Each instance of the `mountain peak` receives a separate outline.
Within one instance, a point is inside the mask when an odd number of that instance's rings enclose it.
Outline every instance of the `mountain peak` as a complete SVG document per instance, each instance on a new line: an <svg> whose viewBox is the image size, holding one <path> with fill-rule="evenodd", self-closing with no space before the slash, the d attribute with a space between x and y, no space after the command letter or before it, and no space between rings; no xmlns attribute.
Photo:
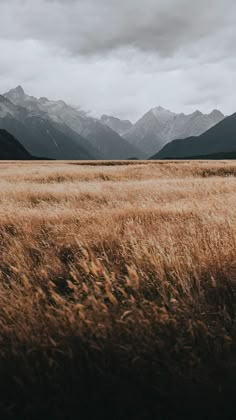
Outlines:
<svg viewBox="0 0 236 420"><path fill-rule="evenodd" d="M154 108L151 110L154 112L159 112L168 111L166 109L161 106L158 106Z"/></svg>
<svg viewBox="0 0 236 420"><path fill-rule="evenodd" d="M176 114L175 113L160 106L153 108L149 111L156 117L167 118L169 118L167 119L175 117Z"/></svg>
<svg viewBox="0 0 236 420"><path fill-rule="evenodd" d="M47 103L45 102L49 102L49 101L47 97L41 97L40 96L39 101L43 102Z"/></svg>
<svg viewBox="0 0 236 420"><path fill-rule="evenodd" d="M222 112L221 111L217 109L213 109L213 110L209 115L213 116L215 115L219 116L218 115L224 116Z"/></svg>
<svg viewBox="0 0 236 420"><path fill-rule="evenodd" d="M13 88L14 91L20 94L25 94L25 93L21 85L18 85L14 90Z"/></svg>
<svg viewBox="0 0 236 420"><path fill-rule="evenodd" d="M201 111L197 110L195 112L194 111L192 115L197 116L202 116L203 115Z"/></svg>
<svg viewBox="0 0 236 420"><path fill-rule="evenodd" d="M16 95L20 97L26 96L25 95L25 93L22 87L23 86L18 85L20 86L18 86L15 88L9 91L8 94Z"/></svg>
<svg viewBox="0 0 236 420"><path fill-rule="evenodd" d="M6 97L11 101L13 101L13 103L15 103L14 101L23 99L25 97L25 93L22 87L20 85L13 89L12 89L5 94L3 95Z"/></svg>
<svg viewBox="0 0 236 420"><path fill-rule="evenodd" d="M221 111L220 111L216 109L215 109L209 114L209 118L215 123L217 123L223 119L224 119L224 116Z"/></svg>

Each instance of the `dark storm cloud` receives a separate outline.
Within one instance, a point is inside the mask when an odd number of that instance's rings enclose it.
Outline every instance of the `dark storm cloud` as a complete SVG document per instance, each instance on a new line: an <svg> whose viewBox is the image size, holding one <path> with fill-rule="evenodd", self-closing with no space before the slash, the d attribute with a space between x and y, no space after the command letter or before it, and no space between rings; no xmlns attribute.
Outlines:
<svg viewBox="0 0 236 420"><path fill-rule="evenodd" d="M115 0L1 0L1 23L0 32L1 36L13 39L26 39L31 38L64 48L71 52L79 54L97 54L116 49L130 46L147 51L157 52L161 55L168 56L172 55L179 50L203 42L209 42L213 36L218 37L225 28L229 29L234 26L235 9L235 0L180 0L131 0L127 1Z"/></svg>

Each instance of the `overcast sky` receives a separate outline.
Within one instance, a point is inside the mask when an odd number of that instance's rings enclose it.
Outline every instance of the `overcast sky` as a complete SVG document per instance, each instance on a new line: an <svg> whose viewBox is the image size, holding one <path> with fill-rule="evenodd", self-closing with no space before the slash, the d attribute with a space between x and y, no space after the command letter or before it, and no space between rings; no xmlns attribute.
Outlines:
<svg viewBox="0 0 236 420"><path fill-rule="evenodd" d="M0 92L3 93L11 88L21 84L27 93L37 96L46 96L53 99L61 99L90 111L96 116L107 113L134 121L150 108L160 105L177 112L190 112L196 109L207 112L216 107L228 114L236 111L235 91L236 81L236 0L70 0L0 0Z"/></svg>

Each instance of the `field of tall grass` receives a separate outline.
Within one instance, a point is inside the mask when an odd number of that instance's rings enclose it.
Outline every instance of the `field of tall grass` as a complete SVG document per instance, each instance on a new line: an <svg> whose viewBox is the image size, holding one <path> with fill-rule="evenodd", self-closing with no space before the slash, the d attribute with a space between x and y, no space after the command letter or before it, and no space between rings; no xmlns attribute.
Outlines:
<svg viewBox="0 0 236 420"><path fill-rule="evenodd" d="M222 419L235 418L236 368L236 162L130 162L89 163L63 162L17 163L7 162L0 165L0 418L53 419L153 420L158 419Z"/></svg>

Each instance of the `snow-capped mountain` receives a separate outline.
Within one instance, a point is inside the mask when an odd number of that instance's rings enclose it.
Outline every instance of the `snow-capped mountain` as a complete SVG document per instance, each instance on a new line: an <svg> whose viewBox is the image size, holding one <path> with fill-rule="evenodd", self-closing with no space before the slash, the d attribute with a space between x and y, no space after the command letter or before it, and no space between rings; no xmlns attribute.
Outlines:
<svg viewBox="0 0 236 420"><path fill-rule="evenodd" d="M18 88L9 91L3 96L18 106L25 107L28 111L47 119L54 123L63 125L72 130L87 140L88 144L98 151L97 159L124 159L134 157L138 157L141 155L140 151L108 126L103 124L98 120L88 116L84 113L60 100L61 101L52 101L44 97L38 99L25 93L21 86L16 87Z"/></svg>
<svg viewBox="0 0 236 420"><path fill-rule="evenodd" d="M101 120L101 122L105 125L109 127L116 132L122 136L126 134L129 130L130 131L133 125L129 120L121 120L118 118L111 116L106 115L102 115Z"/></svg>
<svg viewBox="0 0 236 420"><path fill-rule="evenodd" d="M199 136L219 122L224 119L224 115L220 111L216 110L213 111L209 114L204 114L199 111L195 111L194 113L187 115L182 113L178 114L165 109L161 107L157 107L152 109L148 112L139 120L135 123L129 132L124 137L132 144L139 148L145 155L147 157L161 150L164 145L175 139L180 139L192 136Z"/></svg>

